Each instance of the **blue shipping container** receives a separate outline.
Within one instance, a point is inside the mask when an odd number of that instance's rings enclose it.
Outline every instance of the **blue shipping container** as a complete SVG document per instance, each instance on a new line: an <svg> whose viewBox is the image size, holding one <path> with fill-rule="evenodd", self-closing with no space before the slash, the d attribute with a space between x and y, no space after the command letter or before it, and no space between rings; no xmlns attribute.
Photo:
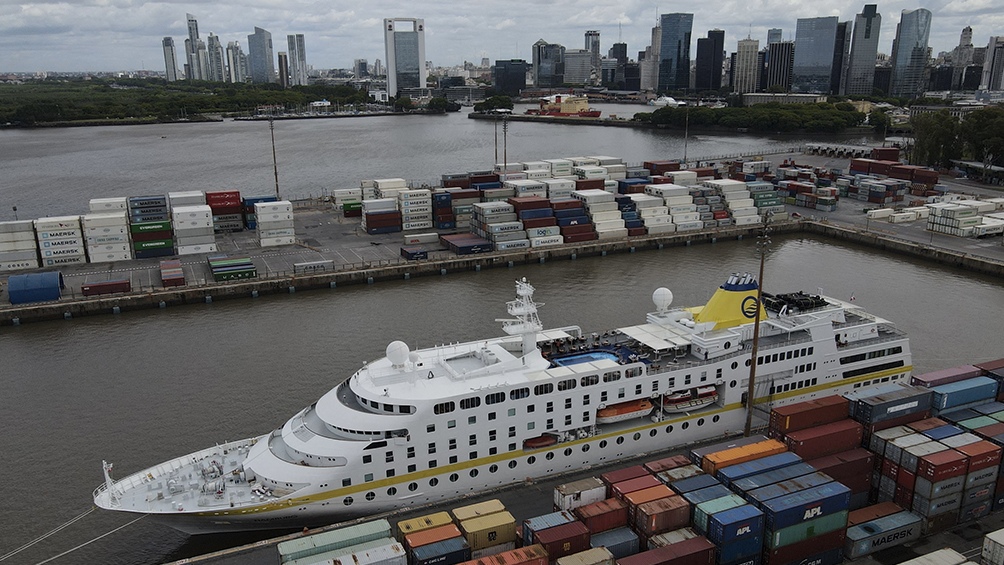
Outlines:
<svg viewBox="0 0 1004 565"><path fill-rule="evenodd" d="M590 535L590 544L591 548L604 547L616 558L618 559L639 553L639 536L628 528L625 527Z"/></svg>
<svg viewBox="0 0 1004 565"><path fill-rule="evenodd" d="M766 501L763 506L766 516L765 528L774 531L809 521L821 517L847 510L849 505L850 491L846 486L836 482L826 484Z"/></svg>
<svg viewBox="0 0 1004 565"><path fill-rule="evenodd" d="M14 275L9 275L7 288L10 304L18 304L56 300L60 298L62 290L65 286L61 272L55 271L42 272Z"/></svg>
<svg viewBox="0 0 1004 565"><path fill-rule="evenodd" d="M709 520L707 536L710 541L716 545L725 545L737 542L746 538L761 535L765 525L764 512L748 504L717 513L712 515Z"/></svg>
<svg viewBox="0 0 1004 565"><path fill-rule="evenodd" d="M716 546L716 563L728 563L747 560L754 556L761 554L762 550L763 537L762 533L754 536L750 536L738 541L724 545Z"/></svg>
<svg viewBox="0 0 1004 565"><path fill-rule="evenodd" d="M784 481L763 487L747 493L747 498L753 503L761 507L768 501L806 490L818 487L825 484L833 482L832 477L820 472L816 472L811 474Z"/></svg>
<svg viewBox="0 0 1004 565"><path fill-rule="evenodd" d="M728 487L736 480L779 469L802 462L802 458L796 454L791 452L784 452L748 462L721 468L716 475L719 480Z"/></svg>
<svg viewBox="0 0 1004 565"><path fill-rule="evenodd" d="M731 562L721 562L716 559L716 565L760 565L762 556L761 552L756 554L751 556L741 558Z"/></svg>
<svg viewBox="0 0 1004 565"><path fill-rule="evenodd" d="M997 393L997 382L987 377L976 377L971 379L938 386L932 388L934 396L932 406L941 410L968 404L982 400L992 399Z"/></svg>
<svg viewBox="0 0 1004 565"><path fill-rule="evenodd" d="M432 198L433 196L434 207L445 207L439 205L444 204L448 205L452 203L452 194L448 192L443 192L441 193L433 193Z"/></svg>
<svg viewBox="0 0 1004 565"><path fill-rule="evenodd" d="M644 227L644 224L642 220L624 220L625 224L625 228L635 228Z"/></svg>
<svg viewBox="0 0 1004 565"><path fill-rule="evenodd" d="M704 502L733 494L725 487L721 484L710 487L685 493L682 495L685 500L693 506L695 506Z"/></svg>
<svg viewBox="0 0 1004 565"><path fill-rule="evenodd" d="M415 548L412 552L412 558L409 562L415 565L453 565L469 560L471 556L471 550L465 538L457 537Z"/></svg>
<svg viewBox="0 0 1004 565"><path fill-rule="evenodd" d="M963 430L953 425L940 426L940 427L925 431L920 433L936 441L957 435L963 433Z"/></svg>
<svg viewBox="0 0 1004 565"><path fill-rule="evenodd" d="M529 209L520 211L518 215L519 219L531 219L552 217L554 215L554 211L549 208L539 208L535 209Z"/></svg>
<svg viewBox="0 0 1004 565"><path fill-rule="evenodd" d="M566 218L577 217L585 215L585 209L582 207L576 207L578 208L559 209L553 211L554 217L561 218Z"/></svg>
<svg viewBox="0 0 1004 565"><path fill-rule="evenodd" d="M523 545L528 546L533 544L533 539L534 533L565 524L576 521L575 515L568 511L561 511L530 518L524 520L522 526Z"/></svg>
<svg viewBox="0 0 1004 565"><path fill-rule="evenodd" d="M733 490L740 493L744 493L784 481L810 474L815 473L816 469L807 463L799 463L787 467L741 479L737 480L731 485Z"/></svg>
<svg viewBox="0 0 1004 565"><path fill-rule="evenodd" d="M703 474L700 475L672 482L669 486L675 493L682 494L692 492L721 484L719 481L711 475Z"/></svg>

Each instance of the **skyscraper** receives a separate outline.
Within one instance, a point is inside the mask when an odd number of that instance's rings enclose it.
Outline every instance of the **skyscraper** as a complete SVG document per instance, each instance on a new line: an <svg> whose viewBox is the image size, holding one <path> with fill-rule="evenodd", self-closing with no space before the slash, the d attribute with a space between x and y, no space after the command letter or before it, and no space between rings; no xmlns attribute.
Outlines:
<svg viewBox="0 0 1004 565"><path fill-rule="evenodd" d="M497 60L493 68L493 85L495 90L510 96L519 96L521 90L526 89L526 75L530 65L525 60L519 59L513 59L511 60Z"/></svg>
<svg viewBox="0 0 1004 565"><path fill-rule="evenodd" d="M852 25L850 21L838 22L836 31L829 93L836 94L840 92L843 83L846 78L846 73L849 60L849 52L852 40Z"/></svg>
<svg viewBox="0 0 1004 565"><path fill-rule="evenodd" d="M924 89L924 72L928 59L928 44L932 14L929 10L922 8L914 10L903 10L894 41L892 53L892 72L890 94L895 97L916 98Z"/></svg>
<svg viewBox="0 0 1004 565"><path fill-rule="evenodd" d="M608 52L608 58L616 60L620 66L628 63L627 47L626 43L619 42L613 44Z"/></svg>
<svg viewBox="0 0 1004 565"><path fill-rule="evenodd" d="M972 43L972 27L966 26L962 31L959 45L953 49L951 56L953 71L952 83L951 87L953 90L960 89L964 90L963 85L967 67L973 64L974 53L975 49Z"/></svg>
<svg viewBox="0 0 1004 565"><path fill-rule="evenodd" d="M767 36L767 44L775 43L780 42L783 40L781 28L769 28Z"/></svg>
<svg viewBox="0 0 1004 565"><path fill-rule="evenodd" d="M277 53L278 61L278 81L282 89L287 89L290 85L290 80L289 75L290 71L289 64L289 60L286 52L281 51Z"/></svg>
<svg viewBox="0 0 1004 565"><path fill-rule="evenodd" d="M869 4L864 6L863 12L856 15L853 28L850 53L847 68L846 77L841 86L840 93L850 95L872 95L874 76L881 23L881 16L877 11L876 4Z"/></svg>
<svg viewBox="0 0 1004 565"><path fill-rule="evenodd" d="M226 81L228 78L226 71L225 63L226 59L224 50L218 36L211 33L208 38L207 53L207 58L208 74L206 79L211 81L222 82Z"/></svg>
<svg viewBox="0 0 1004 565"><path fill-rule="evenodd" d="M659 56L661 48L661 43L662 33L661 26L658 25L652 28L650 44L644 52L644 57L639 52L639 81L641 90L654 91L658 89L659 83Z"/></svg>
<svg viewBox="0 0 1004 565"><path fill-rule="evenodd" d="M291 84L300 86L307 85L307 68L305 52L305 43L303 34L287 35L288 59L290 74Z"/></svg>
<svg viewBox="0 0 1004 565"><path fill-rule="evenodd" d="M698 38L697 43L695 85L695 90L719 90L721 85L724 51L724 43L725 31L716 29L707 31L707 38Z"/></svg>
<svg viewBox="0 0 1004 565"><path fill-rule="evenodd" d="M255 33L248 36L248 53L251 81L255 83L268 83L275 82L275 65L273 57L273 46L270 32L255 26Z"/></svg>
<svg viewBox="0 0 1004 565"><path fill-rule="evenodd" d="M410 88L425 88L427 72L425 62L424 19L412 18L396 18L392 19L384 19L385 45L387 64L387 91L390 96L396 97L401 89Z"/></svg>
<svg viewBox="0 0 1004 565"><path fill-rule="evenodd" d="M979 88L982 90L1001 90L1004 85L1004 36L992 36L989 41L983 66L981 81Z"/></svg>
<svg viewBox="0 0 1004 565"><path fill-rule="evenodd" d="M589 51L582 49L566 49L563 55L563 82L569 84L581 85L590 84L591 73L592 69L592 56Z"/></svg>
<svg viewBox="0 0 1004 565"><path fill-rule="evenodd" d="M749 38L738 41L732 80L732 91L738 93L750 93L756 91L759 80L759 71L757 65L759 46L759 41Z"/></svg>
<svg viewBox="0 0 1004 565"><path fill-rule="evenodd" d="M242 83L246 82L248 73L247 64L247 58L238 42L229 42L226 50L228 77L229 82L234 83Z"/></svg>
<svg viewBox="0 0 1004 565"><path fill-rule="evenodd" d="M365 77L369 76L368 67L368 61L365 59L355 59L353 66L353 72L354 76L357 80Z"/></svg>
<svg viewBox="0 0 1004 565"><path fill-rule="evenodd" d="M690 64L690 49L693 21L693 14L687 13L661 14L660 19L661 34L659 56L658 90L662 91L681 90L689 87Z"/></svg>
<svg viewBox="0 0 1004 565"><path fill-rule="evenodd" d="M791 90L795 46L794 42L788 41L782 41L769 44L767 58L767 73L766 88L779 87L783 92L787 92Z"/></svg>
<svg viewBox="0 0 1004 565"><path fill-rule="evenodd" d="M174 41L172 37L164 37L162 43L163 51L165 60L166 76L166 80L169 82L173 82L178 80L177 70L178 71L176 50Z"/></svg>
<svg viewBox="0 0 1004 565"><path fill-rule="evenodd" d="M188 37L185 42L186 60L186 77L190 80L205 80L206 78L202 71L206 66L204 61L200 61L199 43L200 43L197 20L193 14L186 14L188 31Z"/></svg>
<svg viewBox="0 0 1004 565"><path fill-rule="evenodd" d="M827 17L798 19L796 25L796 34L794 54L792 84L791 88L793 92L808 93L830 93L838 21L838 17Z"/></svg>
<svg viewBox="0 0 1004 565"><path fill-rule="evenodd" d="M596 30L590 30L585 32L585 50L589 51L591 55L590 63L593 70L598 72L600 67L600 32Z"/></svg>
<svg viewBox="0 0 1004 565"><path fill-rule="evenodd" d="M540 38L532 47L533 80L536 88L552 88L557 87L564 83L564 58L565 48L558 44L552 44Z"/></svg>

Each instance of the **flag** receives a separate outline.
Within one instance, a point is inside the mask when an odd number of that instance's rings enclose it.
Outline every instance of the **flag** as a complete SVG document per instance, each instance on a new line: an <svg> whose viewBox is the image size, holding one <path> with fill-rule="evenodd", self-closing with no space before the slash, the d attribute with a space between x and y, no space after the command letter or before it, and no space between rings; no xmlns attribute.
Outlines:
<svg viewBox="0 0 1004 565"><path fill-rule="evenodd" d="M850 297L850 301L852 302L856 299L853 293L852 293Z"/></svg>

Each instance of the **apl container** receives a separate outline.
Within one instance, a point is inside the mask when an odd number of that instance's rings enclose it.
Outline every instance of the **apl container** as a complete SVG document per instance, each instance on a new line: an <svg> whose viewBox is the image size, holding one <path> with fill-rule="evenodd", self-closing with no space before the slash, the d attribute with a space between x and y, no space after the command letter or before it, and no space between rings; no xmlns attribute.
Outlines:
<svg viewBox="0 0 1004 565"><path fill-rule="evenodd" d="M914 541L921 537L921 524L923 520L919 515L904 511L847 528L845 547L845 555L850 559L855 559L888 548Z"/></svg>
<svg viewBox="0 0 1004 565"><path fill-rule="evenodd" d="M847 511L843 510L835 513L826 515L781 529L768 529L765 538L765 546L770 549L774 549L811 539L822 534L846 529Z"/></svg>
<svg viewBox="0 0 1004 565"><path fill-rule="evenodd" d="M676 481L669 485L672 490L678 494L682 494L702 489L721 484L719 480L710 475L704 474L693 477Z"/></svg>
<svg viewBox="0 0 1004 565"><path fill-rule="evenodd" d="M826 484L766 501L763 505L763 509L766 515L766 528L775 532L794 525L808 522L821 517L841 512L846 513L849 504L850 490L839 483L832 482Z"/></svg>
<svg viewBox="0 0 1004 565"><path fill-rule="evenodd" d="M750 504L746 504L714 514L709 519L706 537L715 544L720 546L737 542L760 535L764 529L765 521L763 512Z"/></svg>
<svg viewBox="0 0 1004 565"><path fill-rule="evenodd" d="M603 547L608 549L617 559L638 553L639 549L639 536L628 528L624 527L598 533L590 537L590 544L592 548Z"/></svg>
<svg viewBox="0 0 1004 565"><path fill-rule="evenodd" d="M710 517L717 513L746 504L745 499L735 494L729 494L728 496L704 502L695 506L693 520L693 526L698 533L706 534L708 530L708 526Z"/></svg>

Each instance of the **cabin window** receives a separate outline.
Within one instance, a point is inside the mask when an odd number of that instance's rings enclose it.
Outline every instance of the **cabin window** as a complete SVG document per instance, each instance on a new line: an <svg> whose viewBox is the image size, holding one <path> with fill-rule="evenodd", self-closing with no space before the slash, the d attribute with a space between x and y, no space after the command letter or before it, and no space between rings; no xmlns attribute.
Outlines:
<svg viewBox="0 0 1004 565"><path fill-rule="evenodd" d="M351 486L351 478L344 478L342 481L342 487L347 487Z"/></svg>
<svg viewBox="0 0 1004 565"><path fill-rule="evenodd" d="M486 395L485 400L486 404L490 405L500 403L505 401L505 394L501 392L491 393L493 394Z"/></svg>
<svg viewBox="0 0 1004 565"><path fill-rule="evenodd" d="M431 454L435 454L436 452L436 444L434 443L429 443L428 446L428 453Z"/></svg>
<svg viewBox="0 0 1004 565"><path fill-rule="evenodd" d="M516 449L516 445L515 443L511 443L506 447L508 447L508 451L515 451Z"/></svg>
<svg viewBox="0 0 1004 565"><path fill-rule="evenodd" d="M528 422L527 425L527 430L531 430L535 429L535 422Z"/></svg>
<svg viewBox="0 0 1004 565"><path fill-rule="evenodd" d="M510 400L518 400L526 398L530 396L530 391L528 387L523 387L510 391Z"/></svg>
<svg viewBox="0 0 1004 565"><path fill-rule="evenodd" d="M443 414L451 412L455 410L455 403L451 401L447 402L439 403L434 406L434 414Z"/></svg>
<svg viewBox="0 0 1004 565"><path fill-rule="evenodd" d="M691 383L691 375L687 374L689 375L685 375L684 380L684 385L690 385Z"/></svg>
<svg viewBox="0 0 1004 565"><path fill-rule="evenodd" d="M546 429L550 430L554 428L553 418L550 418L546 420Z"/></svg>
<svg viewBox="0 0 1004 565"><path fill-rule="evenodd" d="M435 432L435 424L427 424L427 433L431 433Z"/></svg>
<svg viewBox="0 0 1004 565"><path fill-rule="evenodd" d="M384 404L383 409L386 412L393 412L394 410L394 405L390 404Z"/></svg>
<svg viewBox="0 0 1004 565"><path fill-rule="evenodd" d="M487 417L489 421L493 421L496 420L497 414L496 412L489 412L487 416Z"/></svg>
<svg viewBox="0 0 1004 565"><path fill-rule="evenodd" d="M654 392L658 392L659 386L658 388L658 383L657 381L653 381L651 384L651 391Z"/></svg>
<svg viewBox="0 0 1004 565"><path fill-rule="evenodd" d="M496 447L492 447L490 448L489 449L489 455L496 455L498 451L498 448Z"/></svg>
<svg viewBox="0 0 1004 565"><path fill-rule="evenodd" d="M602 391L600 395L600 402L603 403L607 401L608 399L608 395L607 391Z"/></svg>
<svg viewBox="0 0 1004 565"><path fill-rule="evenodd" d="M456 464L458 461L458 457L455 455L453 455L449 457L449 464Z"/></svg>
<svg viewBox="0 0 1004 565"><path fill-rule="evenodd" d="M386 476L387 478L391 478L395 476L395 470L393 469L388 469L386 472Z"/></svg>
<svg viewBox="0 0 1004 565"><path fill-rule="evenodd" d="M459 476L457 473L453 473L449 476L449 480L452 482L455 482L459 480Z"/></svg>
<svg viewBox="0 0 1004 565"><path fill-rule="evenodd" d="M469 453L469 460L472 460L477 459L478 455L477 451L472 451L470 452ZM475 475L471 475L473 476L477 475L476 474L476 469L475 471Z"/></svg>
<svg viewBox="0 0 1004 565"><path fill-rule="evenodd" d="M590 413L589 411L585 411L584 413L583 411L583 422L589 422L590 417Z"/></svg>
<svg viewBox="0 0 1004 565"><path fill-rule="evenodd" d="M546 405L546 413L550 413L554 411L554 403L552 402L547 402Z"/></svg>
<svg viewBox="0 0 1004 565"><path fill-rule="evenodd" d="M417 490L418 486L418 484L414 482L413 482L409 484L408 489L408 490L413 492Z"/></svg>
<svg viewBox="0 0 1004 565"><path fill-rule="evenodd" d="M572 417L570 414L565 416L564 423L566 426L570 426L572 423Z"/></svg>
<svg viewBox="0 0 1004 565"><path fill-rule="evenodd" d="M375 493L371 491L371 492L366 493L365 497L367 501L371 501L375 499Z"/></svg>
<svg viewBox="0 0 1004 565"><path fill-rule="evenodd" d="M509 408L507 412L508 417L512 417L516 415L516 409L514 408Z"/></svg>
<svg viewBox="0 0 1004 565"><path fill-rule="evenodd" d="M385 452L385 461L388 462L393 462L394 460L394 455L393 451L389 451Z"/></svg>
<svg viewBox="0 0 1004 565"><path fill-rule="evenodd" d="M468 425L475 425L476 423L476 416L469 416L468 419Z"/></svg>
<svg viewBox="0 0 1004 565"><path fill-rule="evenodd" d="M455 439L450 439L448 445L448 449L451 450L455 450L457 447L457 440Z"/></svg>
<svg viewBox="0 0 1004 565"><path fill-rule="evenodd" d="M449 420L447 423L448 428L451 429L456 427L456 420Z"/></svg>
<svg viewBox="0 0 1004 565"><path fill-rule="evenodd" d="M460 400L460 409L471 409L478 408L481 404L481 397L471 397Z"/></svg>
<svg viewBox="0 0 1004 565"><path fill-rule="evenodd" d="M626 396L625 387L624 389L623 387L618 389L618 398L623 398Z"/></svg>
<svg viewBox="0 0 1004 565"><path fill-rule="evenodd" d="M588 394L583 396L583 404L584 406L588 406L590 403L590 394L589 396Z"/></svg>
<svg viewBox="0 0 1004 565"><path fill-rule="evenodd" d="M641 395L642 393L642 386L643 385L639 384L635 386L635 395Z"/></svg>
<svg viewBox="0 0 1004 565"><path fill-rule="evenodd" d="M536 396L540 396L552 393L553 391L553 384L549 383L539 384L534 387L534 393Z"/></svg>
<svg viewBox="0 0 1004 565"><path fill-rule="evenodd" d="M437 460L430 460L428 464L429 469L436 468L438 465ZM436 486L434 485L436 484L431 481L430 482L430 486ZM437 479L433 479L434 482Z"/></svg>
<svg viewBox="0 0 1004 565"><path fill-rule="evenodd" d="M373 475L372 473L368 473L364 475L364 482L371 482L375 479L373 479Z"/></svg>
<svg viewBox="0 0 1004 565"><path fill-rule="evenodd" d="M510 460L508 463L508 467L511 469L515 469L517 465L517 461L515 460Z"/></svg>
<svg viewBox="0 0 1004 565"><path fill-rule="evenodd" d="M363 455L363 457L362 459L364 464L367 464L372 462L372 456L368 454L367 455Z"/></svg>
<svg viewBox="0 0 1004 565"><path fill-rule="evenodd" d="M471 469L469 472L470 477L475 478L479 473L480 472L476 469ZM474 452L473 455L472 459L476 459L476 452Z"/></svg>
<svg viewBox="0 0 1004 565"><path fill-rule="evenodd" d="M572 399L570 398L566 398L565 401L565 409L571 409L572 407Z"/></svg>
<svg viewBox="0 0 1004 565"><path fill-rule="evenodd" d="M526 408L527 413L531 413L535 412L535 405L532 404L528 404Z"/></svg>
<svg viewBox="0 0 1004 565"><path fill-rule="evenodd" d="M515 426L510 426L508 430L508 436L511 437L515 437L516 435L516 430Z"/></svg>
<svg viewBox="0 0 1004 565"><path fill-rule="evenodd" d="M469 446L473 446L477 444L477 439L476 434L471 434L469 437Z"/></svg>
<svg viewBox="0 0 1004 565"><path fill-rule="evenodd" d="M621 376L619 372L608 372L603 375L603 382L613 382L619 380Z"/></svg>
<svg viewBox="0 0 1004 565"><path fill-rule="evenodd" d="M580 385L584 387L593 385L598 384L599 380L599 375L589 375L583 376L580 380Z"/></svg>
<svg viewBox="0 0 1004 565"><path fill-rule="evenodd" d="M343 504L346 506L350 506L353 502L353 498L351 497L345 497L343 500Z"/></svg>
<svg viewBox="0 0 1004 565"><path fill-rule="evenodd" d="M496 440L497 434L496 430L492 429L493 430L489 430L489 440L490 442L494 442Z"/></svg>
<svg viewBox="0 0 1004 565"><path fill-rule="evenodd" d="M576 383L574 379L567 379L558 382L557 387L557 391L563 391L575 389Z"/></svg>

